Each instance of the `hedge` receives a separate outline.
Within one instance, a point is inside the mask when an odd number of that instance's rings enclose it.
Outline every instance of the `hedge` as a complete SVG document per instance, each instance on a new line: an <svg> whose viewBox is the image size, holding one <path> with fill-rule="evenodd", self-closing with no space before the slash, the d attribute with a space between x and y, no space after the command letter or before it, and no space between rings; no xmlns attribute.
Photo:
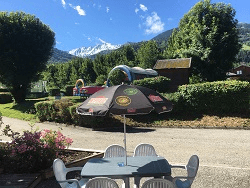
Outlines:
<svg viewBox="0 0 250 188"><path fill-rule="evenodd" d="M8 92L4 92L0 93L0 104L2 104L11 103L13 100L12 95Z"/></svg>
<svg viewBox="0 0 250 188"><path fill-rule="evenodd" d="M250 86L249 82L243 81L238 81L235 80L231 81L225 81L209 82L197 84L194 84L179 86L178 90L175 94L173 98L174 106L174 112L184 112L192 111L202 113L217 113L221 114L226 113L245 113L249 111L250 91Z"/></svg>
<svg viewBox="0 0 250 188"><path fill-rule="evenodd" d="M69 107L73 105L73 103L68 99L62 99L60 100L39 102L35 104L35 107L37 114L36 114L39 120L42 121L52 121L64 123L70 123L71 121L71 113L70 115Z"/></svg>
<svg viewBox="0 0 250 188"><path fill-rule="evenodd" d="M169 89L169 85L171 80L169 78L162 76L159 76L151 78L146 78L139 80L134 80L133 83L135 85L137 85L149 88L156 91L160 93L164 93L168 91Z"/></svg>

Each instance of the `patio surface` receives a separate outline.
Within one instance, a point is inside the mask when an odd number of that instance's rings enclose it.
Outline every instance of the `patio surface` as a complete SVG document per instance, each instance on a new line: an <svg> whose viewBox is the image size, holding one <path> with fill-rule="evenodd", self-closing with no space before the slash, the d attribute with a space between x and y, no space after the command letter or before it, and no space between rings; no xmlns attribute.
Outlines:
<svg viewBox="0 0 250 188"><path fill-rule="evenodd" d="M200 129L178 128L133 128L127 130L127 145L128 155L132 155L135 147L140 143L149 143L153 145L159 155L164 157L168 160L170 164L186 164L191 155L195 154L199 156L200 160L200 166L195 180L191 188L199 188L203 187L210 188L250 188L250 130L216 129ZM61 129L63 134L73 139L72 147L77 148L100 150L105 150L106 147L112 144L118 144L123 145L123 129L110 129L95 131L87 128L68 126L63 124L47 123L37 123L35 127L50 129L55 130ZM20 131L30 129L28 122L9 118L3 117L4 124L9 124L13 130ZM174 169L173 171L173 175L179 174L184 175L184 171L178 171ZM0 139L5 140L9 139L5 137L0 135ZM41 184L38 188L42 188Z"/></svg>

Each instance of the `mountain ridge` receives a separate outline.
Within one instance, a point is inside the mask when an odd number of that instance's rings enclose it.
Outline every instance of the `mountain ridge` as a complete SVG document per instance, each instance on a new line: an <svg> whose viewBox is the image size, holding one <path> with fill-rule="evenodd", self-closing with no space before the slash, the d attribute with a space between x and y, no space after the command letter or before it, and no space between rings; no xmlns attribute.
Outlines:
<svg viewBox="0 0 250 188"><path fill-rule="evenodd" d="M109 53L114 50L116 50L123 46L128 44L132 46L135 50L136 51L139 49L141 44L146 41L143 41L139 42L128 42L124 44L112 45L111 43L107 43L103 42L102 44L96 46L88 47L82 47L73 49L69 51L63 51L56 48L54 48L53 54L48 63L63 63L68 61L72 59L73 58L81 57L94 59L95 58L97 54L105 54ZM239 22L237 26L239 30L239 38L241 43L244 43L249 42L250 44L250 24L248 23ZM168 38L170 37L174 29L175 28L168 30L167 30L152 38L151 40L155 40L161 49L163 50L166 46ZM88 50L86 51L83 50Z"/></svg>

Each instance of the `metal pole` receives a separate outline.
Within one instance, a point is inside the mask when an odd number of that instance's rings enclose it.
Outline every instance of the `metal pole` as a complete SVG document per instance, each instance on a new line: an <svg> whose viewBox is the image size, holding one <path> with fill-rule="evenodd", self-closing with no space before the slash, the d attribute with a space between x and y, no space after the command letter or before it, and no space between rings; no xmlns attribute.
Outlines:
<svg viewBox="0 0 250 188"><path fill-rule="evenodd" d="M124 119L124 143L125 153L125 157L126 161L125 164L127 167L127 154L126 141L126 120L125 115L123 115Z"/></svg>

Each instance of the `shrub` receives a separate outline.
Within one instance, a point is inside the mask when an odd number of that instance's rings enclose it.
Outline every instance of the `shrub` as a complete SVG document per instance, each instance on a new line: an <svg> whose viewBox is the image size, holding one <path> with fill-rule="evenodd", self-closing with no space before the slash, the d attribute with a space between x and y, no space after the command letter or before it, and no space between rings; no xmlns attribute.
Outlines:
<svg viewBox="0 0 250 188"><path fill-rule="evenodd" d="M74 104L68 99L60 99L62 100L51 101L39 102L35 104L35 108L37 112L37 114L36 114L40 121L52 121L66 123L70 123L71 121L71 114L70 116L69 106L71 106Z"/></svg>
<svg viewBox="0 0 250 188"><path fill-rule="evenodd" d="M49 95L52 96L60 96L60 89L58 88L52 88L50 89L49 90Z"/></svg>
<svg viewBox="0 0 250 188"><path fill-rule="evenodd" d="M69 86L65 86L65 95L68 96L73 96L73 88L76 86L72 85L67 85Z"/></svg>
<svg viewBox="0 0 250 188"><path fill-rule="evenodd" d="M169 89L169 87L170 79L166 77L162 76L158 76L156 77L150 78L146 78L139 80L134 80L133 83L135 85L137 85L149 88L158 92L161 93L167 92Z"/></svg>
<svg viewBox="0 0 250 188"><path fill-rule="evenodd" d="M108 116L97 116L81 115L77 114L76 109L79 105L80 104L77 104L70 107L70 112L72 120L72 121L75 125L87 127L92 127L93 129L98 128L112 126L112 124L114 124L115 119L107 115Z"/></svg>
<svg viewBox="0 0 250 188"><path fill-rule="evenodd" d="M44 102L39 102L34 104L37 113L36 114L36 115L40 121L51 121L55 119L56 113L56 112L53 106L53 102L51 101L42 101Z"/></svg>
<svg viewBox="0 0 250 188"><path fill-rule="evenodd" d="M0 93L0 104L2 104L11 103L13 100L12 95L10 93L6 92L4 93Z"/></svg>
<svg viewBox="0 0 250 188"><path fill-rule="evenodd" d="M95 84L93 85L100 86L104 85L106 80L107 80L107 77L104 75L99 75L96 79Z"/></svg>
<svg viewBox="0 0 250 188"><path fill-rule="evenodd" d="M1 148L2 152L4 153L2 157L4 164L3 162L4 171L8 173L12 172L17 173L26 173L37 172L44 169L49 168L53 164L53 160L58 157L58 152L70 145L74 141L71 139L66 137L59 131L44 130L42 131L24 131L22 135L18 133L12 131L9 126L6 126L3 132L7 136L12 137L12 142L8 143L6 146Z"/></svg>
<svg viewBox="0 0 250 188"><path fill-rule="evenodd" d="M232 80L234 81L225 81L209 82L197 84L184 85L179 87L173 98L174 107L174 111L183 112L192 111L202 113L241 113L241 112L245 113L249 111L249 106L250 86L249 82L244 82L238 81Z"/></svg>

